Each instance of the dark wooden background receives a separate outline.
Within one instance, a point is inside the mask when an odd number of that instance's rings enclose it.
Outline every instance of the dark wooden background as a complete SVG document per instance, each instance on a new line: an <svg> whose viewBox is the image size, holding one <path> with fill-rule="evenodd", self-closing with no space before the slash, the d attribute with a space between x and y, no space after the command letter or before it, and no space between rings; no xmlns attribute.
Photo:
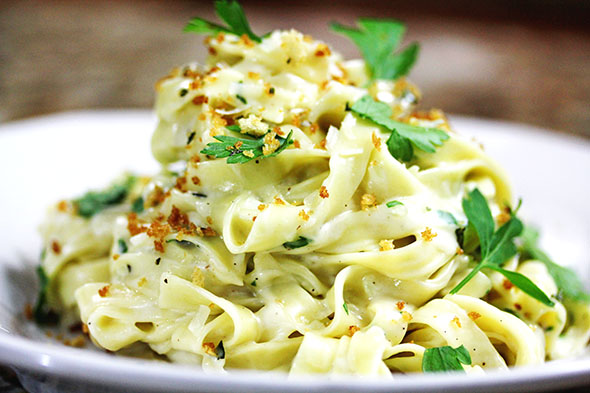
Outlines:
<svg viewBox="0 0 590 393"><path fill-rule="evenodd" d="M375 16L402 19L408 26L407 43L418 39L422 46L420 60L410 76L424 91L424 107L438 107L450 113L522 122L556 130L590 137L590 0L520 0L472 1L464 0L358 1L242 1L255 31L262 33L274 28L294 27L330 43L347 57L359 56L356 49L345 39L330 32L327 25L332 19L352 25L357 16ZM24 1L0 0L0 122L60 111L87 108L148 108L152 106L154 81L178 64L205 58L201 37L181 33L182 26L194 15L214 18L210 1Z"/></svg>

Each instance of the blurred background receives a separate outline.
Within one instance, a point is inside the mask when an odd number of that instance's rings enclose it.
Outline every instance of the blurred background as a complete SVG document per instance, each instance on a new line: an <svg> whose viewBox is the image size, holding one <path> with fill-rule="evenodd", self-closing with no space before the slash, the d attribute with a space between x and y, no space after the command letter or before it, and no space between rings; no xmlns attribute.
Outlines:
<svg viewBox="0 0 590 393"><path fill-rule="evenodd" d="M333 20L352 25L358 16L388 17L404 20L408 28L405 44L415 40L421 43L421 56L410 77L420 86L424 96L423 107L438 107L450 113L522 122L590 138L590 0L507 0L485 1L456 0L370 1L243 1L243 4L254 31L262 34L272 29L293 27L330 43L346 57L358 57L358 51L348 40L330 32L327 24ZM186 62L205 59L201 37L180 32L191 16L200 16L215 20L211 1L24 1L0 0L0 122L67 110L103 108L151 108L154 97L153 83L175 66Z"/></svg>

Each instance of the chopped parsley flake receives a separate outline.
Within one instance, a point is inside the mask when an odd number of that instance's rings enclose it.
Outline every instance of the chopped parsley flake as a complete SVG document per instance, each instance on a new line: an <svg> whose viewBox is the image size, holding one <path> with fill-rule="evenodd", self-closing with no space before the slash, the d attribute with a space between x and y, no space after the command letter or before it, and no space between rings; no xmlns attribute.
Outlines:
<svg viewBox="0 0 590 393"><path fill-rule="evenodd" d="M187 139L187 141L186 145L191 145L189 144L193 141L196 134L195 130L194 132L193 130L189 135Z"/></svg>
<svg viewBox="0 0 590 393"><path fill-rule="evenodd" d="M390 208L397 206L401 206L405 205L401 202L396 200L394 200L387 202L386 205L389 209Z"/></svg>
<svg viewBox="0 0 590 393"><path fill-rule="evenodd" d="M246 105L247 104L247 100L242 96L238 94L237 93L236 98L239 100L244 104Z"/></svg>
<svg viewBox="0 0 590 393"><path fill-rule="evenodd" d="M283 243L283 246L287 249L294 249L303 247L309 244L310 240L302 236L299 236L298 240Z"/></svg>
<svg viewBox="0 0 590 393"><path fill-rule="evenodd" d="M138 213L142 213L144 210L144 201L142 197L140 195L139 197L135 199L132 203L131 207L131 211L140 214Z"/></svg>
<svg viewBox="0 0 590 393"><path fill-rule="evenodd" d="M122 254L126 253L128 251L128 247L125 241L125 240L120 238L119 240L118 238L118 244L119 252Z"/></svg>

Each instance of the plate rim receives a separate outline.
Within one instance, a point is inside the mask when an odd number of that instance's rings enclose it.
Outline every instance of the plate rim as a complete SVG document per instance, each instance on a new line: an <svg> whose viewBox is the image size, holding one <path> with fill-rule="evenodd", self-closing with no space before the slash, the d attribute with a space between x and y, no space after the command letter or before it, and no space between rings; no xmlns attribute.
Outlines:
<svg viewBox="0 0 590 393"><path fill-rule="evenodd" d="M226 391L233 388L242 391L273 391L279 388L286 392L308 392L336 389L343 391L433 391L503 391L518 390L532 382L543 384L542 389L574 386L582 382L588 383L590 379L590 356L588 355L502 371L493 371L482 374L434 374L424 378L422 374L404 375L394 374L394 379L385 379L345 376L288 376L279 373L248 370L233 370L219 379L220 374L203 372L196 366L183 365L112 356L102 353L42 342L4 331L0 324L0 363L21 370L25 370L58 377L65 377L118 387L129 387L151 389L185 390L200 384L210 391ZM35 132L32 128L38 124L57 123L61 121L77 121L85 116L124 117L132 115L155 119L153 111L140 109L105 109L62 112L8 122L0 124L0 140L5 137L24 137L27 132ZM484 125L488 128L506 128L529 134L543 134L543 137L578 146L590 146L590 140L577 135L565 134L530 125L506 121L454 115L450 115L451 124L458 129L470 125ZM17 130L22 127L29 127L29 130Z"/></svg>

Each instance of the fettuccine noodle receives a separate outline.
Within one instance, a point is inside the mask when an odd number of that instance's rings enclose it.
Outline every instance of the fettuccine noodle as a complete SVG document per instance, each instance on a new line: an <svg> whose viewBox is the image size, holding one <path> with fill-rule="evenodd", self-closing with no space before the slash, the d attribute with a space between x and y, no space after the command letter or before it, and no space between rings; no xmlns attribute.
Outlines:
<svg viewBox="0 0 590 393"><path fill-rule="evenodd" d="M244 37L220 34L207 40L211 53L206 66L192 64L175 70L157 84L156 114L160 120L152 140L153 155L163 164L162 172L152 177L137 177L123 200L87 218L77 214L75 202L62 202L51 208L42 229L46 250L42 266L51 282L50 300L54 308L84 323L95 345L114 352L138 343L173 361L196 363L209 370L240 368L287 371L292 374L327 373L390 377L393 372L419 372L425 348L464 345L473 359L468 372L535 364L581 352L589 337L590 315L587 305L573 304L569 318L563 303L548 307L508 283L500 273L481 271L456 295L448 292L472 270L471 257L461 252L455 232L458 226L444 216L447 211L463 224L467 221L460 203L468 191L478 187L487 200L494 217L499 221L512 198L505 172L474 141L453 132L441 111L415 112L419 91L405 79L370 83L362 60L345 61L327 46L295 31L276 31L257 44ZM432 153L417 150L411 163L401 163L387 151L387 130L352 113L348 106L368 94L390 106L397 121L444 130L450 137ZM291 132L294 143L276 155L235 164L200 153L220 135L235 135L229 124L258 138L269 130L284 138ZM503 267L525 274L554 300L558 289L543 263L513 258ZM276 148L271 137L265 147L271 154ZM139 212L131 212L139 197Z"/></svg>

